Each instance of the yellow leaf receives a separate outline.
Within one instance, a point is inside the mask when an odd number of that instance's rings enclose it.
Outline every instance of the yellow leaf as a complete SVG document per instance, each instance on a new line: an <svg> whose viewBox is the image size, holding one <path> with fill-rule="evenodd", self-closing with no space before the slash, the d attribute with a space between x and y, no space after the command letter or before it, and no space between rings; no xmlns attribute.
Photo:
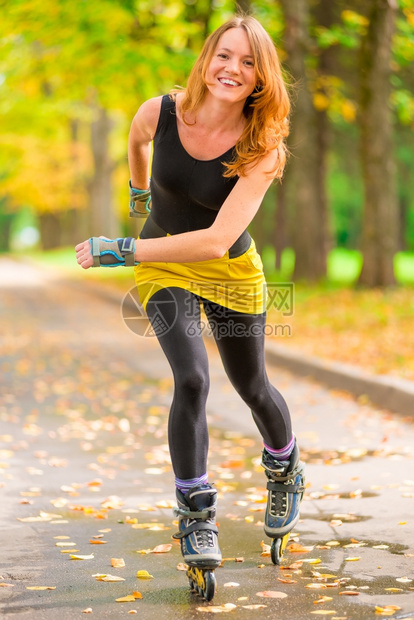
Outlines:
<svg viewBox="0 0 414 620"><path fill-rule="evenodd" d="M95 555L91 554L89 555L70 555L70 559L73 560L86 560L93 559Z"/></svg>
<svg viewBox="0 0 414 620"><path fill-rule="evenodd" d="M334 610L315 610L317 611L312 611L309 613L316 615L335 615L337 612Z"/></svg>
<svg viewBox="0 0 414 620"><path fill-rule="evenodd" d="M349 557L344 559L346 560L344 561L349 562L354 561L358 561L362 558L358 557Z"/></svg>
<svg viewBox="0 0 414 620"><path fill-rule="evenodd" d="M153 579L154 577L147 572L149 571L143 570L139 570L136 575L138 579Z"/></svg>
<svg viewBox="0 0 414 620"><path fill-rule="evenodd" d="M98 581L109 582L118 582L125 581L125 579L121 577L108 574L104 574L106 575L100 575L96 577L97 582Z"/></svg>
<svg viewBox="0 0 414 620"><path fill-rule="evenodd" d="M317 558L313 558L315 559L305 559L302 561L312 565L321 563L321 560Z"/></svg>
<svg viewBox="0 0 414 620"><path fill-rule="evenodd" d="M320 596L318 599L313 601L314 604L319 604L327 602L333 600L332 597L324 596Z"/></svg>
<svg viewBox="0 0 414 620"><path fill-rule="evenodd" d="M82 613L89 614L93 613L93 612L92 608L87 608L83 610Z"/></svg>
<svg viewBox="0 0 414 620"><path fill-rule="evenodd" d="M76 543L72 542L58 542L54 544L58 547L69 547L76 546Z"/></svg>
<svg viewBox="0 0 414 620"><path fill-rule="evenodd" d="M122 602L120 603L127 602L135 602L135 597L132 595L129 595L116 599L116 602Z"/></svg>
<svg viewBox="0 0 414 620"><path fill-rule="evenodd" d="M15 584L1 583L0 582L0 587L14 587Z"/></svg>
<svg viewBox="0 0 414 620"><path fill-rule="evenodd" d="M31 590L39 591L46 590L55 590L56 588L56 586L50 587L52 586L26 586L26 589Z"/></svg>
<svg viewBox="0 0 414 620"><path fill-rule="evenodd" d="M133 595L135 599L142 599L143 597L141 593L137 591L135 591L131 594Z"/></svg>

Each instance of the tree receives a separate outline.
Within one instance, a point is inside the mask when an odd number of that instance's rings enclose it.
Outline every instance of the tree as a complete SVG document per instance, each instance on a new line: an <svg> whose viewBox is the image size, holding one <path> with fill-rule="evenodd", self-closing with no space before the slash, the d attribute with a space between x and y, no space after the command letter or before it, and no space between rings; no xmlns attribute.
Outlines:
<svg viewBox="0 0 414 620"><path fill-rule="evenodd" d="M317 142L316 117L308 76L307 61L310 46L309 37L309 26L310 14L307 0L281 0L285 18L285 34L284 39L287 56L286 63L295 83L295 93L291 133L289 139L289 146L292 154L288 170L289 194L293 210L293 221L292 240L295 258L294 278L315 281L326 274L326 251L324 218L321 209L320 185L315 154Z"/></svg>
<svg viewBox="0 0 414 620"><path fill-rule="evenodd" d="M391 83L390 84L392 39L394 30L397 7L396 0L373 0L366 36L362 40L360 55L360 67L361 85L359 121L361 145L361 160L365 194L362 248L364 261L359 283L368 286L385 286L394 284L393 258L397 248L398 238L398 214L393 147L393 126L390 105Z"/></svg>

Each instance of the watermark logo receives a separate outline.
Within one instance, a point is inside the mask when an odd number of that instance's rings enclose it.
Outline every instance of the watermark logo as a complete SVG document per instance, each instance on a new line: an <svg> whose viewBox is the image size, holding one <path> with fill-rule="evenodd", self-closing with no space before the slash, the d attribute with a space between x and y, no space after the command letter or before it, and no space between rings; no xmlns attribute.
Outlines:
<svg viewBox="0 0 414 620"><path fill-rule="evenodd" d="M122 301L121 306L121 315L126 326L135 334L141 337L159 337L166 333L172 328L176 321L178 316L178 305L173 293L167 288L167 298L152 305L156 309L150 322L138 295L137 287L133 287L127 292Z"/></svg>
<svg viewBox="0 0 414 620"><path fill-rule="evenodd" d="M243 313L229 310L225 303L237 300L238 307L246 307L247 314L251 313L262 314L262 304L258 302L257 310L254 305L255 298L250 288L245 284L236 287L233 282L228 288L225 283L206 286L206 299L214 294L215 298L224 299L222 304L208 304L208 318L200 318L199 301L196 296L190 294L181 308L174 294L174 289L164 289L163 300L149 296L151 322L143 307L136 287L131 288L124 296L121 306L122 319L130 331L141 337L161 337L170 331L176 323L180 312L182 316L185 332L189 337L214 336L217 340L226 337L268 336L285 337L292 336L292 326L286 322L275 323L275 316L289 317L294 314L294 283L266 283L266 310L268 314L267 324L261 318L254 322L243 320ZM155 293L159 288L157 284L152 284Z"/></svg>
<svg viewBox="0 0 414 620"><path fill-rule="evenodd" d="M289 282L287 283L267 283L267 311L274 310L281 313L284 316L292 316L294 313L294 282Z"/></svg>

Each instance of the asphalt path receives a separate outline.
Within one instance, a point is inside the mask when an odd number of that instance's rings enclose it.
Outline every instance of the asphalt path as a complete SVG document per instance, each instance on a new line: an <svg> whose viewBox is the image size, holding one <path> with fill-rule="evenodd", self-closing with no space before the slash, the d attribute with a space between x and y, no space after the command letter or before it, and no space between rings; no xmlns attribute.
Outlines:
<svg viewBox="0 0 414 620"><path fill-rule="evenodd" d="M266 480L259 464L261 445L249 411L232 389L224 373L214 343L207 339L211 376L208 416L210 428L210 478L219 490L220 543L225 561L216 571L218 587L214 601L208 604L189 591L178 545L170 538L176 527L171 507L174 503L173 475L168 455L166 425L172 388L171 372L152 333L138 335L127 326L117 302L99 294L88 276L69 282L55 273L4 258L0 260L1 355L0 369L0 617L71 620L89 614L96 618L121 618L136 614L145 620L203 618L209 612L228 613L234 618L303 620L321 615L338 619L366 619L392 614L392 618L414 618L414 468L413 463L414 429L412 420L372 406L270 366L269 377L285 396L292 412L295 432L307 467L307 492L300 519L280 568L272 565L262 527ZM143 596L130 602L115 601L137 591ZM101 581L99 575L112 575L124 581ZM153 579L138 579L137 571L148 571ZM123 559L125 567L111 567L112 559Z"/></svg>

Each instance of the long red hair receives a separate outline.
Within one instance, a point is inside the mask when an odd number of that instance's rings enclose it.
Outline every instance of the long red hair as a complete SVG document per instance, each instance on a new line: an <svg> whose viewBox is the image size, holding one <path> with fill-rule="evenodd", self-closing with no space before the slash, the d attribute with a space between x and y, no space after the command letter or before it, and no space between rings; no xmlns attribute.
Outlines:
<svg viewBox="0 0 414 620"><path fill-rule="evenodd" d="M207 38L200 54L190 74L181 102L181 112L184 122L186 114L194 115L202 103L207 91L205 75L210 62L222 34L232 28L243 28L247 34L252 51L256 75L256 88L246 101L243 112L246 118L246 126L235 147L236 154L233 161L225 164L226 168L225 177L244 176L248 167L255 166L269 151L278 150L277 164L269 173L276 179L282 176L286 160L286 147L285 140L289 133L289 122L290 102L276 49L270 37L261 24L252 16L236 16L223 24Z"/></svg>

